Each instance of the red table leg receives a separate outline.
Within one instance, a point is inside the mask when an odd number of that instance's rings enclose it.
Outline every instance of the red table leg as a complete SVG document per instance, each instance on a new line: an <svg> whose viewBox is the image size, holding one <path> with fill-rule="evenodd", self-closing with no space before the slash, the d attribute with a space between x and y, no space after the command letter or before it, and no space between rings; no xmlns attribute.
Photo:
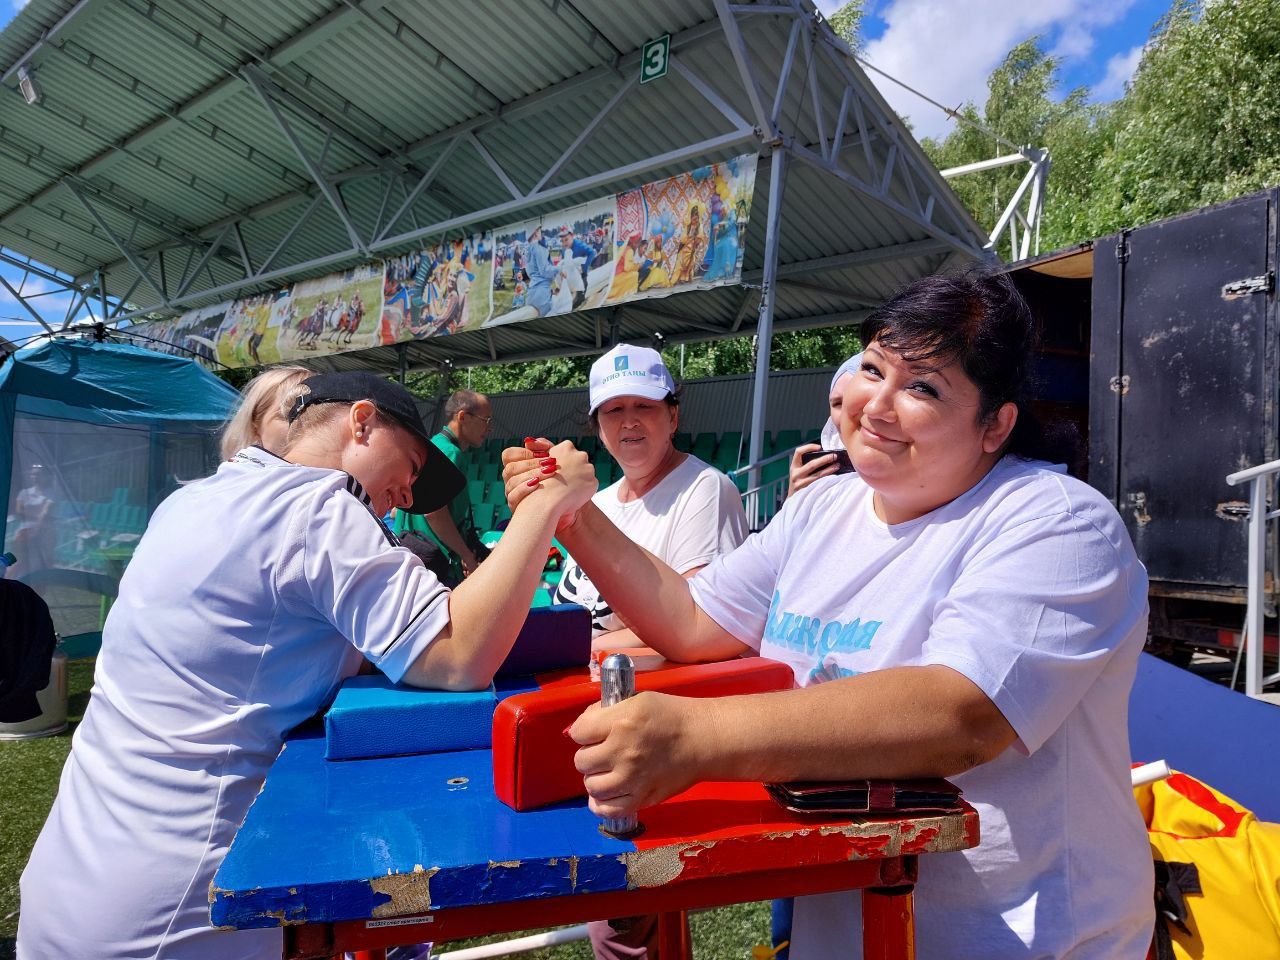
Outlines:
<svg viewBox="0 0 1280 960"><path fill-rule="evenodd" d="M915 960L913 888L908 886L895 888L866 888L862 893L863 931L863 960Z"/></svg>
<svg viewBox="0 0 1280 960"><path fill-rule="evenodd" d="M692 960L692 951L687 912L683 911L662 912L658 916L658 952L659 960Z"/></svg>

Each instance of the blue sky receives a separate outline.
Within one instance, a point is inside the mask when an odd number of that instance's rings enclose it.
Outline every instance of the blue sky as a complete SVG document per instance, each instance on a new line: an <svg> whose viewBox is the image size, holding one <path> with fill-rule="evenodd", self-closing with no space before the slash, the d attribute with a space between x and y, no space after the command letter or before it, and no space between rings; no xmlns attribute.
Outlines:
<svg viewBox="0 0 1280 960"><path fill-rule="evenodd" d="M1089 87L1095 100L1104 101L1121 96L1152 27L1169 6L1169 0L868 0L864 27L867 61L941 102L955 107L969 100L981 104L986 98L985 79L1015 44L1039 34L1047 50L1061 59L1062 94L1075 87ZM893 107L911 121L917 136L945 137L953 124L941 111L872 72L872 78ZM26 315L7 292L0 286L0 335L13 341L40 331L26 323L14 325L5 318ZM40 312L59 326L69 303L65 295L49 295L38 300ZM6 23L24 4L25 0L0 0L0 21ZM828 14L841 7L841 0L816 0L818 8ZM17 287L22 272L0 265L0 273ZM24 292L48 288L42 282Z"/></svg>
<svg viewBox="0 0 1280 960"><path fill-rule="evenodd" d="M1081 85L1090 89L1094 100L1106 101L1121 96L1154 24L1168 10L1169 0L868 0L864 17L865 57L871 64L952 108L970 100L981 105L986 99L986 79L1013 46L1033 36L1042 36L1044 48L1061 60L1062 93ZM872 72L871 77L895 109L910 119L917 136L944 137L954 124L941 111ZM842 7L842 0L817 0L818 7L827 15Z"/></svg>

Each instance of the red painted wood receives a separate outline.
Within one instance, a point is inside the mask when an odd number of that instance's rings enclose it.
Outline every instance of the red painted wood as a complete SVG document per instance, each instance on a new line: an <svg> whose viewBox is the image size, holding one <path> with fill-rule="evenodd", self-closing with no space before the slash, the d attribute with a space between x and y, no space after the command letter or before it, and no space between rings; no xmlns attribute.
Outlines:
<svg viewBox="0 0 1280 960"><path fill-rule="evenodd" d="M908 886L895 892L864 889L862 893L863 927L863 960L914 960L915 954L913 894Z"/></svg>
<svg viewBox="0 0 1280 960"><path fill-rule="evenodd" d="M646 889L542 899L443 910L423 915L424 923L367 929L364 921L287 928L286 955L290 960L326 956L344 951L432 941L440 942L488 934L529 930L608 917L686 911L777 897L787 897L894 883L903 875L903 863L896 860L866 860L766 870L744 875L713 877ZM304 952L308 945L317 952Z"/></svg>
<svg viewBox="0 0 1280 960"><path fill-rule="evenodd" d="M688 917L686 911L676 911L659 914L658 945L658 960L692 960L692 944L688 922Z"/></svg>
<svg viewBox="0 0 1280 960"><path fill-rule="evenodd" d="M573 762L578 745L563 733L587 707L599 701L599 687L595 684L572 683L508 697L500 703L494 715L492 743L495 792L500 801L520 811L585 796L582 779ZM636 674L637 691L651 690L692 697L714 697L789 689L793 683L792 668L775 661L757 657L710 664L688 665Z"/></svg>

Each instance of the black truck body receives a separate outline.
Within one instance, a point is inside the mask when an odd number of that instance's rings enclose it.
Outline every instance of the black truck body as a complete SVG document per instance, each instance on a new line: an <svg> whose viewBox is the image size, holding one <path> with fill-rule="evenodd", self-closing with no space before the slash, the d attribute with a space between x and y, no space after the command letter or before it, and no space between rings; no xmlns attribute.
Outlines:
<svg viewBox="0 0 1280 960"><path fill-rule="evenodd" d="M1040 365L1042 413L1074 421L1088 452L1076 466L1083 478L1112 501L1123 518L1151 581L1152 645L1186 658L1193 649L1229 650L1237 644L1246 602L1248 486L1227 486L1227 474L1280 458L1276 273L1278 188L1011 265L1007 269L1040 318L1044 341ZM1266 610L1275 617L1277 554L1275 523L1268 532Z"/></svg>

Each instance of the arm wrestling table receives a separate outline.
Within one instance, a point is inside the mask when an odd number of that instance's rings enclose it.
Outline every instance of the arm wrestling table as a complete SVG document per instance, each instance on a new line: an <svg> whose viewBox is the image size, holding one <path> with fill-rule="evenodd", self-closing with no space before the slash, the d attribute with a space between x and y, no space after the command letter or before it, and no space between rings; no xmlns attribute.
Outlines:
<svg viewBox="0 0 1280 960"><path fill-rule="evenodd" d="M288 740L214 879L210 895L212 923L227 928L285 927L285 958L321 958L358 950L379 952L390 946L537 928L609 917L657 913L664 959L691 956L685 910L846 889L863 889L864 953L867 960L906 960L914 956L913 887L919 854L967 849L978 843L978 816L967 804L958 812L883 818L791 814L777 805L758 783L705 783L641 813L642 834L628 841L605 836L583 799L520 814L495 798L489 749L337 762L324 760L324 735L307 732Z"/></svg>

